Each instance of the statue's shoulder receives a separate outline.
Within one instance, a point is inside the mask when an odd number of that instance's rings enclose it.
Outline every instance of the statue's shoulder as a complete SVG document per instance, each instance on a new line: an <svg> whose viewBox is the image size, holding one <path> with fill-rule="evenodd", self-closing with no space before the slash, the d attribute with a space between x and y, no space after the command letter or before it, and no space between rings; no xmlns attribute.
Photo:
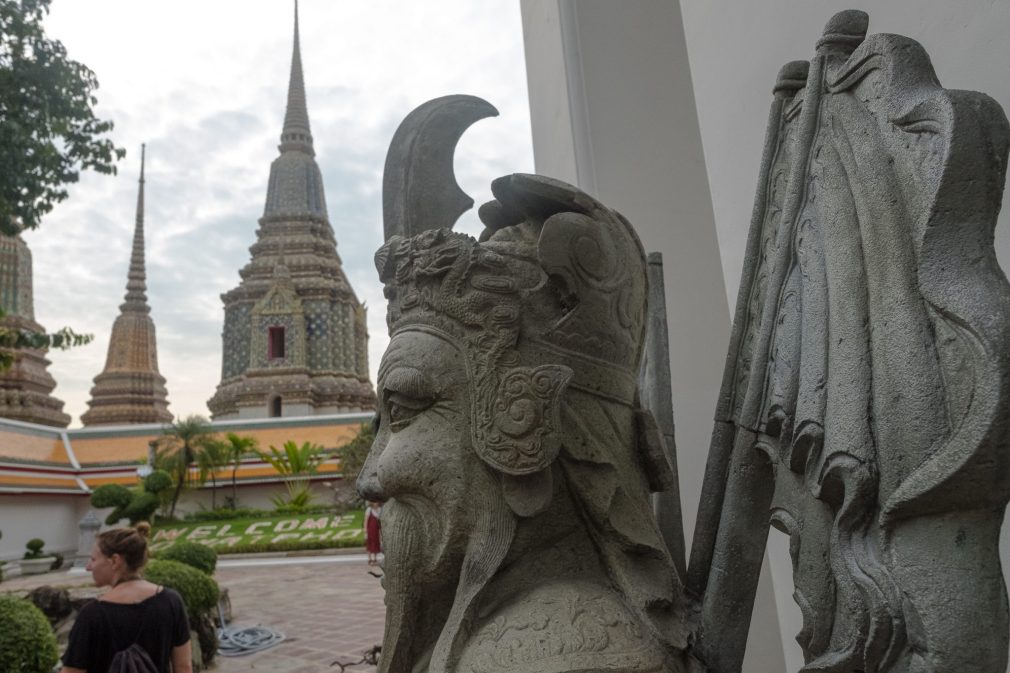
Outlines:
<svg viewBox="0 0 1010 673"><path fill-rule="evenodd" d="M464 646L457 670L478 673L607 673L624 672L644 673L674 671L664 650L645 629L615 591L598 583L582 580L557 580L540 586L495 606L479 617L474 625L472 636Z"/></svg>

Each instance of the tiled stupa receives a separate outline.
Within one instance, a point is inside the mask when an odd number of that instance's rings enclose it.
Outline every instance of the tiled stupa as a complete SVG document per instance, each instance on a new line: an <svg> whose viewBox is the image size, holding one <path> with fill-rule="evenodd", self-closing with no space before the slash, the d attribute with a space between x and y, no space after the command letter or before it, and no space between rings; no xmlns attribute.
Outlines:
<svg viewBox="0 0 1010 673"><path fill-rule="evenodd" d="M80 417L84 426L172 422L173 415L168 411L167 393L164 379L158 369L155 327L147 300L144 241L144 152L142 147L142 152L135 227L125 300L113 325L104 370L95 378L88 410Z"/></svg>
<svg viewBox="0 0 1010 673"><path fill-rule="evenodd" d="M47 369L50 362L46 359L44 350L22 349L15 352L12 367L0 373L0 417L52 426L66 427L72 418L62 411L64 403L50 394L57 384ZM30 250L22 238L0 235L0 305L6 314L0 321L0 326L14 330L24 330L41 333L46 330L34 320L32 261Z"/></svg>
<svg viewBox="0 0 1010 673"><path fill-rule="evenodd" d="M222 380L208 405L215 419L313 415L373 410L376 398L368 376L366 313L346 278L328 217L321 174L315 158L307 108L299 44L297 3L296 7L293 50L286 110L278 156L271 165L265 208L259 223L256 243L250 248L251 260L240 272L241 284L222 296L225 313L223 336Z"/></svg>

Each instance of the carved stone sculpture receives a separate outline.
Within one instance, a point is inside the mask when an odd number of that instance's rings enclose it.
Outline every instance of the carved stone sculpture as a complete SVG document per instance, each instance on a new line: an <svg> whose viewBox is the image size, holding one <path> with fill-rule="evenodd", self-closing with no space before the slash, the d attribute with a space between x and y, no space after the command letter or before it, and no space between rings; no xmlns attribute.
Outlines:
<svg viewBox="0 0 1010 673"><path fill-rule="evenodd" d="M687 583L704 600L695 653L715 672L739 671L769 522L788 535L803 629L797 636L807 662L802 671L964 671L1002 673L1006 670L1008 615L997 545L1001 520L1010 491L1010 289L993 253L993 231L1001 201L1010 129L1000 106L984 94L942 89L921 45L898 35L866 35L868 15L852 10L836 15L828 24L811 61L786 64L776 80L757 198Z"/></svg>
<svg viewBox="0 0 1010 673"><path fill-rule="evenodd" d="M431 101L409 115L392 141L384 184L385 243L375 256L388 304L389 347L380 365L378 435L357 483L363 497L382 500L387 620L380 670L384 673L738 672L741 666L769 523L789 535L807 673L919 673L949 671L1004 672L1009 614L996 545L1010 489L1010 288L994 257L993 230L1002 195L1010 126L997 104L981 94L941 89L920 45L895 35L866 36L867 15L849 10L830 20L812 61L787 64L777 79L747 256L691 558L685 576L679 500L671 464L672 420L668 409L644 410L664 406L665 331L657 308L647 312L648 268L640 242L625 218L572 186L540 176L511 175L492 182L493 200L478 211L486 228L478 240L450 229L471 203L452 176L452 151L465 128L497 111L481 99L457 95ZM658 497L660 528L650 502Z"/></svg>
<svg viewBox="0 0 1010 673"><path fill-rule="evenodd" d="M493 182L495 200L479 209L486 228L479 241L449 229L468 204L451 175L452 148L465 127L495 110L481 100L457 95L427 103L405 120L393 142L386 170L386 242L375 258L389 304L387 318L391 340L379 370L380 413L377 438L357 484L363 497L388 501L383 513L387 615L381 672L421 671L680 671L687 633L680 581L651 511L650 492L674 487L656 421L638 405L636 380L644 339L647 280L645 255L634 231L622 217L568 184L537 176L511 175ZM390 201L423 197L426 209Z"/></svg>

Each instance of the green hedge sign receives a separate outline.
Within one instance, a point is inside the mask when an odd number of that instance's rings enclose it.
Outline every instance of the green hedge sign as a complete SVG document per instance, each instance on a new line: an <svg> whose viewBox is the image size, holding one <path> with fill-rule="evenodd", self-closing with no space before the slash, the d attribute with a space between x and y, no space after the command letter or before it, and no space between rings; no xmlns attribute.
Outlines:
<svg viewBox="0 0 1010 673"><path fill-rule="evenodd" d="M155 553L171 546L181 540L207 545L222 553L236 553L240 552L323 548L360 546L364 544L362 528L362 511L344 514L325 514L281 515L269 518L171 524L156 527L153 532L150 548Z"/></svg>

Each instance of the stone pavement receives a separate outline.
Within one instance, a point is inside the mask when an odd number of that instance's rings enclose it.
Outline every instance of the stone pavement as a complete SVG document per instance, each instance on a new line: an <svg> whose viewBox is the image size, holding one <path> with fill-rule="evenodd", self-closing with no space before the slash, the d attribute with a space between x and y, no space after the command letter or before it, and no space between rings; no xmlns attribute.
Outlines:
<svg viewBox="0 0 1010 673"><path fill-rule="evenodd" d="M235 673L253 670L269 673L338 673L340 668L329 664L336 660L346 662L359 660L364 651L381 642L384 623L383 593L378 579L368 574L368 570L379 571L366 565L365 557L356 555L331 558L278 559L282 564L219 567L216 577L221 586L229 588L234 626L263 626L285 634L285 641L273 648L257 654L230 658L218 657L215 672ZM374 665L347 667L346 671L375 671Z"/></svg>
<svg viewBox="0 0 1010 673"><path fill-rule="evenodd" d="M259 671L266 673L339 673L339 666L329 666L334 661L348 662L360 660L364 651L381 642L384 623L383 593L378 579L367 573L379 569L367 566L365 554L354 555L238 560L221 560L215 576L221 586L229 589L234 626L263 626L284 634L287 638L277 646L256 654L232 658L218 657L213 671L220 673ZM47 584L62 587L91 585L90 575L69 575L64 571L29 577L14 577L0 583L0 592L17 591ZM374 671L376 667L363 664L345 668L348 672Z"/></svg>

